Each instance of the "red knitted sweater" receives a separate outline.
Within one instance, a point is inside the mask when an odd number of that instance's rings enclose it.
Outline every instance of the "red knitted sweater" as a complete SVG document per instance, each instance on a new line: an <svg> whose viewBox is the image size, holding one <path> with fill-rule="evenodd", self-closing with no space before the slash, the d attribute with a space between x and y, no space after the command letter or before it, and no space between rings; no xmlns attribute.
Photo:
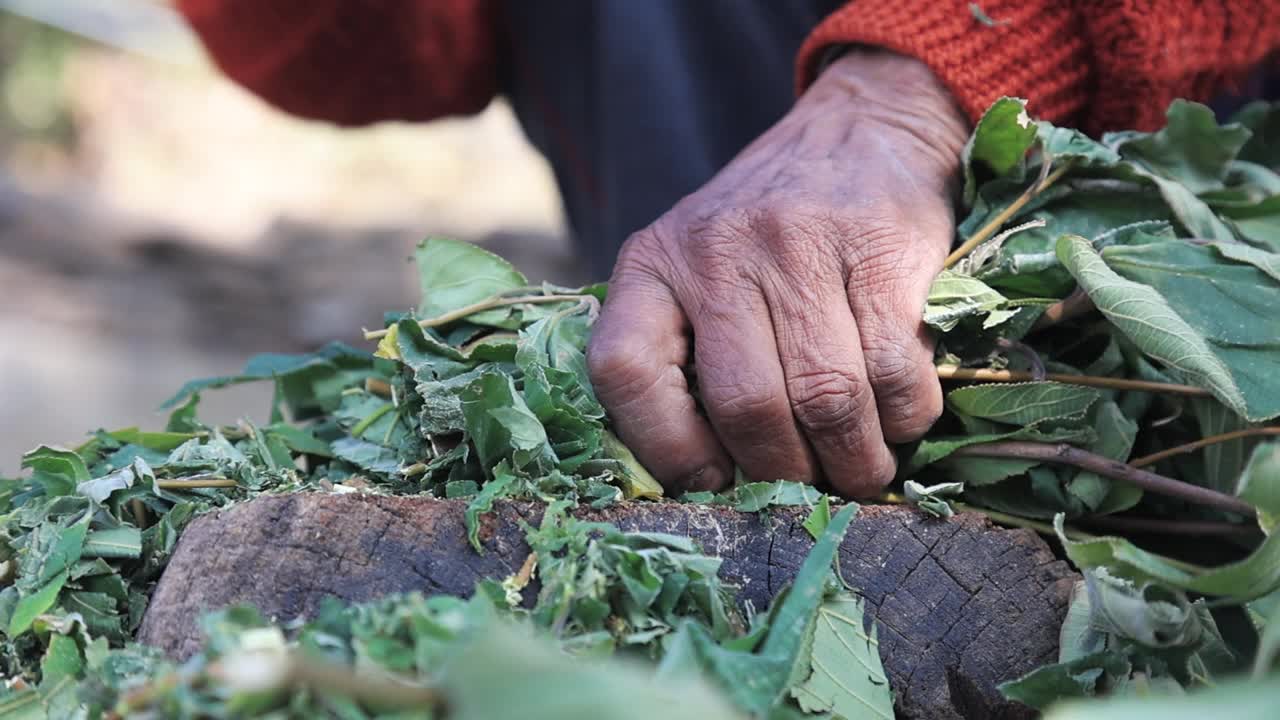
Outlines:
<svg viewBox="0 0 1280 720"><path fill-rule="evenodd" d="M821 52L831 45L852 43L884 47L920 58L934 70L973 119L1002 94L1028 98L1034 115L1096 131L1118 128L1152 129L1162 124L1165 106L1176 96L1202 100L1240 80L1280 46L1280 0L984 0L978 4L991 22L982 22L965 0L856 0L826 18L810 35L797 57L797 82L801 90L811 81ZM305 10L292 0L178 0L180 6L220 66L234 79L288 112L344 124L360 124L392 119L420 120L479 111L497 90L497 44L494 0L308 0Z"/></svg>

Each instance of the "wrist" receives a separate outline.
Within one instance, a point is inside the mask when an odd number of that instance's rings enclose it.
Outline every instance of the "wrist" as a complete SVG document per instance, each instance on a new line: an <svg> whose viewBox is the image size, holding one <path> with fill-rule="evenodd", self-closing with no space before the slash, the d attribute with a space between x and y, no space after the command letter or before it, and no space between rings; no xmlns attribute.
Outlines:
<svg viewBox="0 0 1280 720"><path fill-rule="evenodd" d="M848 114L852 121L868 123L883 132L905 131L915 137L921 150L931 157L943 172L950 174L958 170L961 152L970 131L969 121L949 91L927 65L920 60L881 49L862 46L844 46L842 53L831 56L814 82L798 101L796 106L813 105L820 112L839 112Z"/></svg>

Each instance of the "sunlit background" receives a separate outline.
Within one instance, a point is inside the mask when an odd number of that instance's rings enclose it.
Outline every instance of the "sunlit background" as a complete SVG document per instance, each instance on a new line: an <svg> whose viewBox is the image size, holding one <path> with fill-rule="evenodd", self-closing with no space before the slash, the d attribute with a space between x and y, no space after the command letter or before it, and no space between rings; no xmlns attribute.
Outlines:
<svg viewBox="0 0 1280 720"><path fill-rule="evenodd" d="M302 121L276 111L216 73L177 14L156 0L0 0L0 473L16 472L22 452L39 443L75 444L92 428L163 425L156 406L188 378L236 371L254 352L307 350L336 338L357 344L361 326L377 326L384 310L407 308L416 300L411 267L406 261L415 240L434 233L476 241L514 260L532 278L570 283L586 279L569 250L560 202L547 164L527 145L507 105L497 101L479 116L424 125L388 124L353 131ZM211 393L201 415L219 422L265 414L267 400L259 388Z"/></svg>

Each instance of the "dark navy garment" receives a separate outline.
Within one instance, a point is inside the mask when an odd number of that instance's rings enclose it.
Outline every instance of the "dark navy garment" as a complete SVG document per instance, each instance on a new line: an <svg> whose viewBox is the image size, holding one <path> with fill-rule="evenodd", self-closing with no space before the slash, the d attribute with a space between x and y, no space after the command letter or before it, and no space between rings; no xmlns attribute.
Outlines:
<svg viewBox="0 0 1280 720"><path fill-rule="evenodd" d="M510 1L505 5L506 27L503 87L532 143L552 162L571 226L593 276L607 277L619 247L630 234L649 225L685 195L697 190L744 147L784 115L794 101L794 59L803 40L819 21L842 4L841 0L777 0L763 3L740 0L555 0L551 2Z"/></svg>
<svg viewBox="0 0 1280 720"><path fill-rule="evenodd" d="M552 162L573 232L594 277L607 278L620 245L632 233L650 224L682 198L702 186L743 148L785 114L794 102L793 63L801 42L820 20L843 4L841 0L507 0L502 83L531 142ZM1245 91L1246 98L1223 98L1213 106L1223 117L1248 98L1274 92L1277 78L1257 78Z"/></svg>

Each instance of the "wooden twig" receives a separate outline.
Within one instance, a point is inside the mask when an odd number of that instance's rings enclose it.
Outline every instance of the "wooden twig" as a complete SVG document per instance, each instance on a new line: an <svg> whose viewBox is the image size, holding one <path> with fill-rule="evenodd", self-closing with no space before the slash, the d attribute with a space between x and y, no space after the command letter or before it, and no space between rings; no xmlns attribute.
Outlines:
<svg viewBox="0 0 1280 720"><path fill-rule="evenodd" d="M1255 509L1248 503L1233 496L1154 473L1063 443L1056 444L1021 441L1002 441L969 445L954 452L956 456L1015 458L1070 465L1119 481L1131 484L1150 492L1184 500L1193 504L1239 514L1247 518L1256 517Z"/></svg>
<svg viewBox="0 0 1280 720"><path fill-rule="evenodd" d="M1034 198L1061 178L1071 168L1071 163L1065 163L1057 169L1041 178L1030 186L1019 197L976 232L946 258L944 267L950 268L974 249L993 235Z"/></svg>
<svg viewBox="0 0 1280 720"><path fill-rule="evenodd" d="M155 482L160 489L173 490L185 490L209 488L232 488L239 487L239 483L233 479L222 477L210 476L212 477L198 477L182 479L160 479Z"/></svg>
<svg viewBox="0 0 1280 720"><path fill-rule="evenodd" d="M460 320L477 313L496 308L522 304L531 304L572 301L581 302L584 295L556 295L529 295L514 297L494 296L470 305L429 318L418 321L419 325L425 329L445 325ZM390 330L383 329L374 331L364 331L365 340L376 340L386 336Z"/></svg>
<svg viewBox="0 0 1280 720"><path fill-rule="evenodd" d="M1176 455L1193 452L1212 445L1249 437L1268 436L1280 436L1280 426L1268 426L1243 429L1211 436L1166 449L1144 456L1130 460L1128 464L1133 467L1144 467Z"/></svg>
<svg viewBox="0 0 1280 720"><path fill-rule="evenodd" d="M937 366L937 376L944 380L991 382L1027 382L1042 379L1061 383L1109 389L1139 391L1200 397L1207 397L1211 395L1207 390L1195 386L1101 376L1076 375L1061 373L1046 373L1043 378L1037 378L1034 373L1022 371L985 369L986 368L961 368L951 365Z"/></svg>
<svg viewBox="0 0 1280 720"><path fill-rule="evenodd" d="M1236 537L1253 537L1259 535L1260 530L1254 525L1220 522L1187 520L1119 515L1091 515L1076 518L1072 521L1112 531L1149 533L1167 535L1174 535Z"/></svg>
<svg viewBox="0 0 1280 720"><path fill-rule="evenodd" d="M1035 322L1030 329L1035 332L1092 311L1097 308L1086 292L1078 287L1065 298L1049 306Z"/></svg>

